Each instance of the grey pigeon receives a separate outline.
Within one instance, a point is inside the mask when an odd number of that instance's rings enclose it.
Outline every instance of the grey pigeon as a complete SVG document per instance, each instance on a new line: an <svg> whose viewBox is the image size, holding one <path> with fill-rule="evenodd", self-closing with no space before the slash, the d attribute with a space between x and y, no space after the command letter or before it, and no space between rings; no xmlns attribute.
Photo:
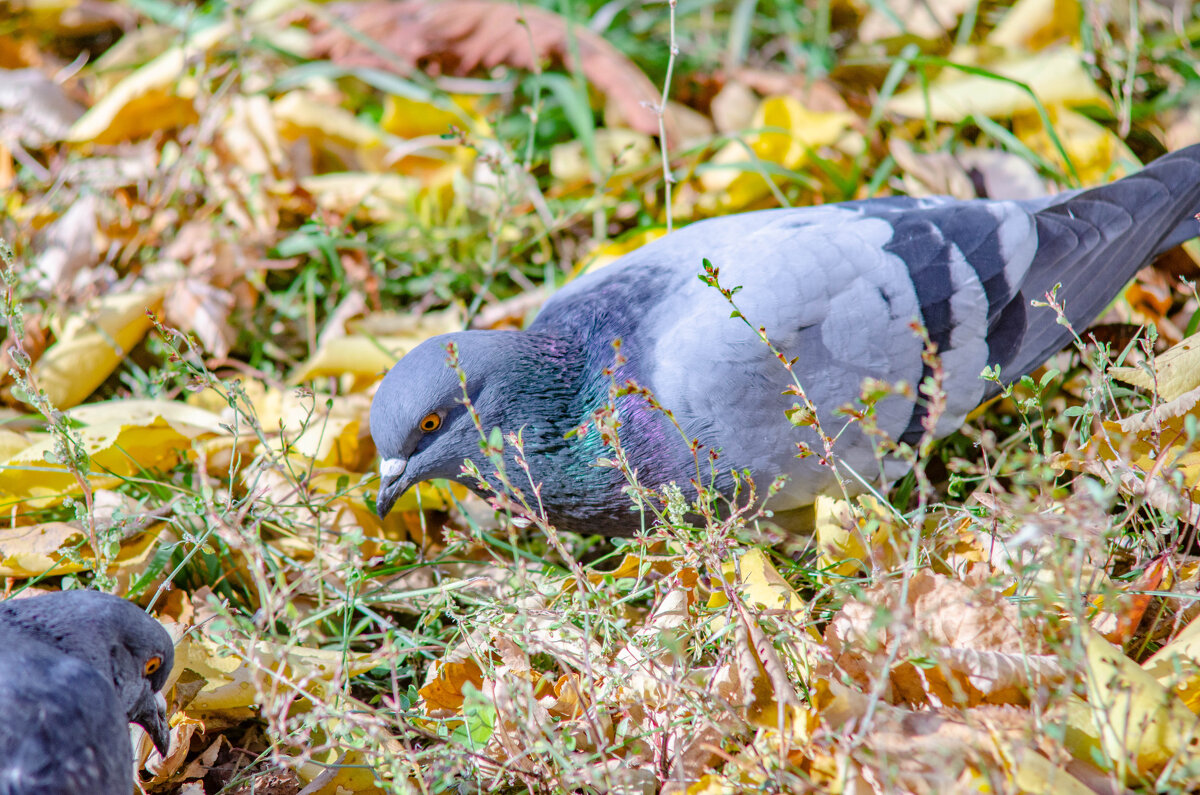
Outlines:
<svg viewBox="0 0 1200 795"><path fill-rule="evenodd" d="M617 338L625 361L613 376L649 389L679 423L683 435L636 393L618 398L620 441L641 486L658 487L673 481L692 494L698 468L686 439L698 441L702 480L716 472L715 486L728 496L735 486L731 470L750 470L761 493L777 474L789 479L770 507L787 510L809 504L821 493L839 493L837 478L856 486L851 470L868 480L900 476L906 465L895 459L880 465L870 440L837 409L858 400L864 378L918 385L929 372L913 322L922 323L941 357L947 404L934 432L949 435L996 386L979 377L986 366L998 367L1006 384L1035 369L1071 339L1051 309L1030 306L1054 287L1073 328L1083 330L1153 256L1200 234L1200 144L1160 158L1138 173L1098 188L1021 201L888 197L806 208L759 211L695 222L559 289L526 331L466 331L434 337L409 352L388 372L373 400L369 425L382 460L377 509L384 516L401 494L418 481L443 477L478 487L460 468L470 458L490 476L456 373L446 367L446 345L455 343L468 393L486 431L521 432L531 479L515 466L507 448L509 480L536 506L531 482L540 484L540 505L558 528L619 536L635 532L644 521L622 489L628 484L621 471L594 463L610 453L595 430L567 437L607 401ZM836 437L836 471L818 455L797 458L797 442L823 452L811 427L793 427L785 413L796 403L789 374L717 290L698 279L705 259L718 269L722 287L741 287L734 297L739 311L790 359L826 433ZM928 417L925 402L896 395L877 403L877 425L893 439L912 443L921 437ZM712 451L719 453L711 471L705 457Z"/></svg>
<svg viewBox="0 0 1200 795"><path fill-rule="evenodd" d="M144 727L159 751L165 755L170 738L164 708L156 694L164 685L173 663L173 646L169 633L136 605L116 596L92 591L68 591L0 602L0 750L0 795L130 795L133 791L133 753L127 724L132 721Z"/></svg>

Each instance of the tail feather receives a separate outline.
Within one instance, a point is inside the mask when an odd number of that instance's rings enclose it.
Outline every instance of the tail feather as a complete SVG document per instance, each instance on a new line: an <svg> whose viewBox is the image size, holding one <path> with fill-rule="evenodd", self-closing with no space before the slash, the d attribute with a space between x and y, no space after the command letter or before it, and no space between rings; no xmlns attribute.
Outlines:
<svg viewBox="0 0 1200 795"><path fill-rule="evenodd" d="M1162 157L1134 175L1100 187L1065 195L1061 201L1040 208L1036 215L1039 243L1038 253L1014 301L1041 300L1057 284L1062 285L1056 294L1073 328L1080 331L1095 319L1129 280L1155 256L1188 239L1200 236L1200 224L1194 217L1200 210L1200 143ZM1027 331L1004 371L1015 376L1033 370L1067 342L1067 333L1048 309L1031 309L1026 313Z"/></svg>

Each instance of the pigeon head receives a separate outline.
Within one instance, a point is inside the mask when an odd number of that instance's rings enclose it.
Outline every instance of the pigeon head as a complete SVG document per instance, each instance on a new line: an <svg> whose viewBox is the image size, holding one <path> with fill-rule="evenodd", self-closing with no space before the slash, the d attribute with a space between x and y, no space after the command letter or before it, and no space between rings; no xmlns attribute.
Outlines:
<svg viewBox="0 0 1200 795"><path fill-rule="evenodd" d="M448 345L453 344L466 380L466 390L486 432L497 425L508 431L508 419L522 401L513 399L520 390L518 383L522 372L519 362L532 336L521 332L489 331L468 331L441 335L425 341L402 358L385 376L373 400L370 413L370 430L381 458L381 479L376 506L380 516L385 516L403 493L415 483L435 478L460 479L463 460L480 457L480 433L463 402L463 383L448 361Z"/></svg>
<svg viewBox="0 0 1200 795"><path fill-rule="evenodd" d="M166 682L174 661L173 642L161 624L135 604L119 597L99 592L78 590L52 593L26 599L10 600L0 605L0 626L51 647L90 665L114 684L118 699L130 721L143 727L164 757L170 741L164 702L157 695Z"/></svg>

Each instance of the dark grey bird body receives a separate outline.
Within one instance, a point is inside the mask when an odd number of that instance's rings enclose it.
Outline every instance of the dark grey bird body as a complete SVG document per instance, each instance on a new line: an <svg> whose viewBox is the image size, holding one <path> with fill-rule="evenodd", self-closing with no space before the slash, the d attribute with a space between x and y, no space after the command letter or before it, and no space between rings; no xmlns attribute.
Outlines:
<svg viewBox="0 0 1200 795"><path fill-rule="evenodd" d="M134 604L114 596L91 591L71 591L0 602L0 760L0 795L130 795L133 791L133 756L128 723L143 725L160 751L165 754L169 737L165 712L155 696L167 679L174 658L171 638L163 627Z"/></svg>
<svg viewBox="0 0 1200 795"><path fill-rule="evenodd" d="M716 485L727 493L733 486L730 470L750 470L761 489L780 473L789 479L772 506L783 510L808 504L854 470L868 480L901 475L904 464L885 460L882 472L872 443L837 410L858 400L864 378L917 386L927 372L914 322L923 324L941 357L947 404L934 433L951 433L994 387L979 376L986 366L998 366L1007 383L1036 368L1071 338L1052 310L1030 306L1054 287L1073 328L1083 330L1153 256L1200 233L1200 149L1199 145L1165 156L1137 174L1105 186L1027 201L882 198L809 208L770 210L707 220L681 229L558 291L526 332L458 332L431 339L409 353L388 373L372 404L371 430L384 462L378 507L384 513L407 486L435 476L473 482L459 473L463 458L473 458L486 473L476 431L458 402L462 389L445 364L445 343L455 342L483 427L523 433L525 451L549 519L563 529L625 535L640 527L620 472L592 464L607 453L595 432L581 438L564 438L607 399L615 338L627 362L615 373L618 383L632 378L672 411L687 437L701 442L702 478L708 477L706 450L718 450ZM684 437L639 396L620 398L620 437L641 485L658 486L673 481L686 488L698 472ZM822 450L812 430L792 427L785 414L798 398L786 393L791 377L718 291L698 280L705 259L719 269L722 287L741 287L734 299L740 312L789 358L827 433L836 437L837 472L815 457L796 458L797 441ZM876 422L893 440L916 441L925 429L925 403L891 395L876 406ZM532 494L524 474L509 466L512 482ZM433 431L418 427L432 414L439 416Z"/></svg>

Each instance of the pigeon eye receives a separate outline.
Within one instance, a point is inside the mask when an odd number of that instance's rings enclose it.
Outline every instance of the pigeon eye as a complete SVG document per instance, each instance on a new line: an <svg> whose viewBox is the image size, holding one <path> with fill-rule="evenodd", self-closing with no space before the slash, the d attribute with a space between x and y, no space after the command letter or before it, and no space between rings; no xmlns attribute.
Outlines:
<svg viewBox="0 0 1200 795"><path fill-rule="evenodd" d="M144 675L149 676L155 673L161 668L162 662L162 658L156 655L147 660L144 666Z"/></svg>
<svg viewBox="0 0 1200 795"><path fill-rule="evenodd" d="M442 419L440 415L436 413L430 413L422 419L419 426L422 431L427 433L435 431L442 425Z"/></svg>

